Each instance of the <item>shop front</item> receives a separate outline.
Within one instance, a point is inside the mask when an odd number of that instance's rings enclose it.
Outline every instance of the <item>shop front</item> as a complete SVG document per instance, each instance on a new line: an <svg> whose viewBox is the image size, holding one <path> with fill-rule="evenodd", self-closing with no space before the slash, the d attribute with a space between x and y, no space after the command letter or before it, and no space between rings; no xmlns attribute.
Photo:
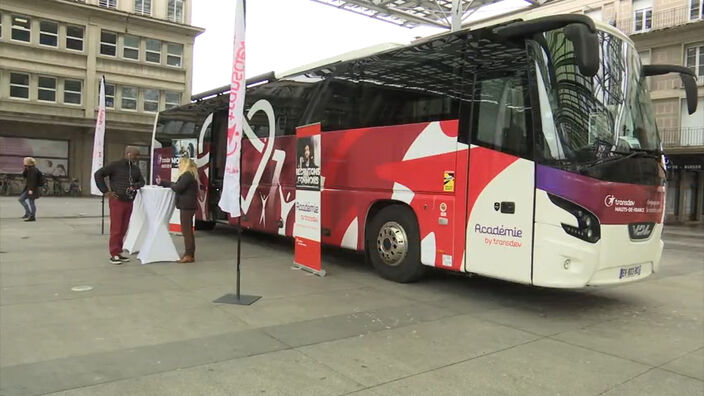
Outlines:
<svg viewBox="0 0 704 396"><path fill-rule="evenodd" d="M704 222L704 153L700 154L675 154L667 156L666 164L668 173L665 223L681 223Z"/></svg>

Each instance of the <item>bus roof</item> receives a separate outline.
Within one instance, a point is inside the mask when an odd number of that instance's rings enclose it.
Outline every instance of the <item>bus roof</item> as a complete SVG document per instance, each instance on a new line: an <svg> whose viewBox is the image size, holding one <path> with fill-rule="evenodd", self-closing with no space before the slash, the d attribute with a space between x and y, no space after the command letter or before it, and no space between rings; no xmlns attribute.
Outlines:
<svg viewBox="0 0 704 396"><path fill-rule="evenodd" d="M306 71L316 69L325 66L360 58L362 58L386 51L388 50L401 48L406 46L406 44L395 43L387 42L351 51L304 65L279 73L280 72L275 73L276 78L283 78L289 76L296 75Z"/></svg>
<svg viewBox="0 0 704 396"><path fill-rule="evenodd" d="M552 15L546 11L538 12L538 8L535 12L529 12L510 14L490 19L483 20L468 26L458 31L452 32L444 32L419 39L407 44L393 43L384 43L344 53L281 72L274 73L275 79L280 79L302 74L306 72L315 70L341 63L363 58L378 54L403 48L413 46L463 32L467 32L504 24L515 21L530 20ZM615 27L598 20L593 20L598 29L619 37L621 39L633 44L629 37ZM207 92L208 95L195 95L191 98L195 100L220 93L224 93L229 90L229 86L223 86L223 87L213 90Z"/></svg>

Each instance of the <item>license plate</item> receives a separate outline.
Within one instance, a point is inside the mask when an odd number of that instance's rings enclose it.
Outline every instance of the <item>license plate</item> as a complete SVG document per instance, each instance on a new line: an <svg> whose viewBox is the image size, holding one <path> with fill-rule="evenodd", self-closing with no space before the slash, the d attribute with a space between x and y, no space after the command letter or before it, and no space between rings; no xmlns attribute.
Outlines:
<svg viewBox="0 0 704 396"><path fill-rule="evenodd" d="M634 265L636 266L625 267L620 269L619 279L629 278L634 277L641 275L641 265Z"/></svg>

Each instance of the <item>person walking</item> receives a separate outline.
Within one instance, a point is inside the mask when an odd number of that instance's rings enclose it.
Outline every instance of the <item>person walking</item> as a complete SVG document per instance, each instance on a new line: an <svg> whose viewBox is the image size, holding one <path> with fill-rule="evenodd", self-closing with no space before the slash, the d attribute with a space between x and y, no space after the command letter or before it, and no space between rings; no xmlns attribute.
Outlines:
<svg viewBox="0 0 704 396"><path fill-rule="evenodd" d="M95 172L94 177L96 185L109 201L110 219L110 236L109 241L110 263L118 265L130 261L128 257L122 256L124 238L128 228L134 200L137 190L145 185L144 179L136 162L139 155L139 149L133 146L127 146L125 150L125 158L111 163ZM105 182L105 177L109 177L109 187Z"/></svg>
<svg viewBox="0 0 704 396"><path fill-rule="evenodd" d="M23 218L25 222L32 222L36 221L36 207L35 200L39 198L42 176L40 170L36 168L36 160L31 157L25 157L23 161L24 169L22 175L25 179L25 186L19 198L20 203L23 207L25 211Z"/></svg>
<svg viewBox="0 0 704 396"><path fill-rule="evenodd" d="M199 185L197 168L194 161L189 158L183 157L179 161L179 177L175 183L168 181L161 181L159 184L164 187L170 187L176 194L176 201L175 206L180 212L181 231L184 238L185 251L178 263L190 263L195 261L195 241L193 229L193 219L197 205L197 200Z"/></svg>

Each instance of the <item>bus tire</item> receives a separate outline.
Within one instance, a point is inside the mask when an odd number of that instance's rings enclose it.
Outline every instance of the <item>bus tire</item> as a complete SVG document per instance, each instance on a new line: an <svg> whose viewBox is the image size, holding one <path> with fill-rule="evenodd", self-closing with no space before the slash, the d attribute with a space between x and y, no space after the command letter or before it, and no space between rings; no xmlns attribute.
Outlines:
<svg viewBox="0 0 704 396"><path fill-rule="evenodd" d="M407 283L419 280L424 274L425 268L420 261L420 248L419 227L413 212L407 207L400 205L393 205L382 208L371 220L366 233L367 237L366 243L367 253L370 260L375 269L383 278L402 283Z"/></svg>
<svg viewBox="0 0 704 396"><path fill-rule="evenodd" d="M214 229L216 224L214 221L195 220L195 221L194 225L196 230L198 230L209 231Z"/></svg>

